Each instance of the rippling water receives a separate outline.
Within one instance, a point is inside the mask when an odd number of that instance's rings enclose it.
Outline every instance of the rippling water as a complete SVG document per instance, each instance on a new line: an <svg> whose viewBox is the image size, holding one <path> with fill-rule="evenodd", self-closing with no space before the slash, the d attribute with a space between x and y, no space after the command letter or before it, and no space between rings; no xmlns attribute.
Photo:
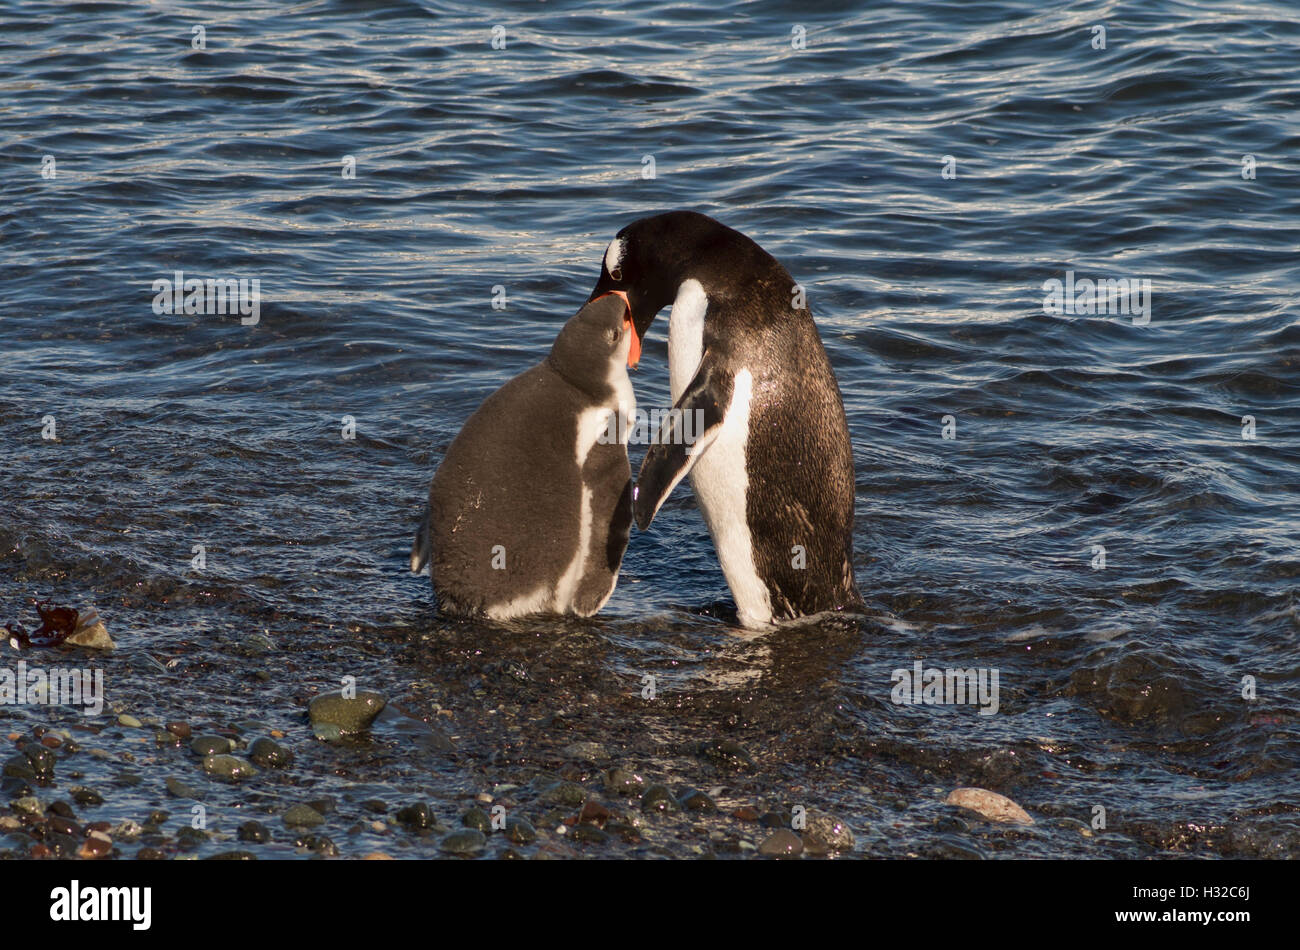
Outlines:
<svg viewBox="0 0 1300 950"><path fill-rule="evenodd" d="M6 620L29 616L29 596L96 604L122 648L102 663L114 708L220 726L251 720L297 737L295 768L239 790L213 789L211 806L272 808L303 789L432 801L453 817L457 798L541 773L589 777L563 750L579 740L601 743L611 761L708 788L721 803L807 804L845 816L866 855L1300 855L1299 625L1300 391L1297 8L1285 3L891 3L865 14L836 3L688 6L647 0L611 7L308 0L293 4L29 3L0 15L0 288L0 606ZM679 489L647 534L633 534L616 595L595 622L491 626L441 621L405 557L431 472L467 415L499 384L537 360L592 288L609 237L635 217L677 206L704 211L753 236L804 284L845 396L857 464L857 576L869 606L866 618L751 637L729 624L729 594L689 490ZM301 700L349 675L382 689L411 715L449 723L457 752L422 751L391 723L370 741L333 749L303 738ZM891 703L891 673L923 664L999 670L1000 711ZM154 313L151 284L174 273L260 280L261 318ZM1150 280L1150 316L1044 312L1044 281L1088 278ZM964 819L941 801L960 784L1001 790L1039 817L1013 833ZM102 806L117 818L164 800L160 775L193 772L184 755L143 744L146 777ZM652 329L635 383L642 407L667 405L666 320ZM757 770L729 775L693 754L695 741L741 741ZM12 720L71 722L59 712L0 709ZM656 842L666 853L689 854L685 831ZM660 678L654 703L640 696L645 674ZM195 544L206 547L206 570L190 569ZM110 726L99 742L132 741Z"/></svg>

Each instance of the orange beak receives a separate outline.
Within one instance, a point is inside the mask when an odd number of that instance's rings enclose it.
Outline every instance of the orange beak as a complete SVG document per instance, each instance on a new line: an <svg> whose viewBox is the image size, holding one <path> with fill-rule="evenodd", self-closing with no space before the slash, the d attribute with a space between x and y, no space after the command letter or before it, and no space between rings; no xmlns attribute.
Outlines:
<svg viewBox="0 0 1300 950"><path fill-rule="evenodd" d="M624 329L631 334L631 342L627 360L627 364L630 368L634 368L638 365L641 354L641 342L636 332L632 319L630 303L626 292L615 290L601 296L615 295L622 298L627 308L624 320Z"/></svg>

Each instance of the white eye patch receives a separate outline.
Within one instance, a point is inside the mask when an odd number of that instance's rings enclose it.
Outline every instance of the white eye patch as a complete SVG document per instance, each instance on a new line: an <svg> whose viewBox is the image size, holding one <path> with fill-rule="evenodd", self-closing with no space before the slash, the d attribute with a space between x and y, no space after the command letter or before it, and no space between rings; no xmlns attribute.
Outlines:
<svg viewBox="0 0 1300 950"><path fill-rule="evenodd" d="M625 246L622 238L615 238L610 244L605 255L604 262L606 270L612 274L621 264L625 251Z"/></svg>

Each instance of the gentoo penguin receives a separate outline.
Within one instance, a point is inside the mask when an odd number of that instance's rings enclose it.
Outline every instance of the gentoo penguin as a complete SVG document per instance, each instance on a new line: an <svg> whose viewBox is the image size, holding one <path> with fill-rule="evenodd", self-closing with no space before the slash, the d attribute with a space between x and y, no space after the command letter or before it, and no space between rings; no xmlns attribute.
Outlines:
<svg viewBox="0 0 1300 950"><path fill-rule="evenodd" d="M412 548L411 570L418 573L427 562L441 611L454 614L484 614L496 620L542 613L590 615L598 611L612 594L630 532L632 487L625 435L636 404L627 371L640 357L639 339L632 329L626 295L614 293L594 298L563 326L547 358L492 393L469 419L449 447L431 482L427 511Z"/></svg>
<svg viewBox="0 0 1300 950"><path fill-rule="evenodd" d="M802 304L802 293L784 267L750 238L700 213L676 211L640 219L623 228L608 246L592 299L619 289L627 293L636 333L643 336L659 311L669 304L669 376L674 408L643 461L633 494L637 525L644 531L673 488L688 472L743 625L751 627L863 603L854 578L852 540L855 483L851 445L839 387L810 313Z"/></svg>

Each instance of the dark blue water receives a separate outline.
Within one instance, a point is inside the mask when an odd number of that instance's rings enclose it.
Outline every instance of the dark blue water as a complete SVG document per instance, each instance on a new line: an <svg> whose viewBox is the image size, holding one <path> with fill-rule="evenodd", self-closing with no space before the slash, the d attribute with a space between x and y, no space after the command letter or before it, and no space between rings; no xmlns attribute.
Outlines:
<svg viewBox="0 0 1300 950"><path fill-rule="evenodd" d="M25 3L0 13L0 619L30 618L29 597L96 605L121 647L102 665L113 710L225 729L242 722L284 730L299 756L293 769L208 793L216 822L257 807L270 814L311 790L337 795L344 826L363 797L430 800L453 825L461 795L511 795L540 822L527 782L559 774L600 788L599 767L574 761L573 742L600 742L605 760L710 790L725 812L697 834L652 826L643 837L662 853L689 855L714 832L755 835L725 813L740 805L821 807L849 820L865 855L1299 855L1300 326L1299 9L1284 3L888 3L864 14L849 4L621 4L600 14L576 2L519 5L313 0L291 4ZM405 560L430 474L466 417L500 383L538 360L593 286L608 239L634 218L678 206L706 212L754 237L803 283L845 396L857 465L857 576L870 609L863 620L747 637L728 622L729 592L685 484L646 534L633 534L616 594L595 621L489 626L441 621ZM440 722L458 743L453 755L419 752L395 725L340 749L312 741L300 704L348 675L381 689L413 719ZM103 759L66 766L120 789L100 810L115 820L166 802L162 775L205 782L186 752L155 748L107 719L87 744L141 750L136 783ZM1000 670L1000 711L891 703L892 670L924 664ZM261 316L154 313L152 283L174 273L260 280ZM1125 314L1044 313L1044 283L1076 278L1150 280L1149 324ZM961 817L942 798L962 784L995 788L1025 805L1038 824L1012 832ZM667 406L666 320L650 331L635 386L641 407ZM694 753L693 743L718 739L744 744L756 769L732 774ZM0 708L13 731L80 718L61 711ZM614 838L584 853L648 853ZM644 675L660 677L656 701L641 699ZM345 855L382 847L358 833ZM206 569L191 570L193 545L205 545Z"/></svg>

